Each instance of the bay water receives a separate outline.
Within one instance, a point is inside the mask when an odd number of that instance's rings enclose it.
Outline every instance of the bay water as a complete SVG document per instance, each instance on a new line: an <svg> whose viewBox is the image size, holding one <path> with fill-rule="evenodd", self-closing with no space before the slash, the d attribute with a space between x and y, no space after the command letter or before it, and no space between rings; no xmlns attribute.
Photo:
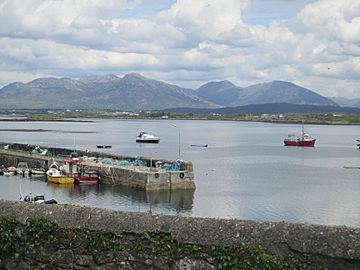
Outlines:
<svg viewBox="0 0 360 270"><path fill-rule="evenodd" d="M227 121L169 120L94 120L90 122L30 122L14 121L6 122L0 120L0 141L24 143L98 151L96 144L111 144L113 148L100 151L135 156L141 156L174 159L180 155L181 159L194 162L196 191L172 191L150 192L117 186L95 185L53 185L41 177L0 176L0 199L11 200L19 200L20 186L22 193L45 194L46 199L56 199L58 202L127 211L134 211L191 216L229 218L269 221L281 221L352 226L360 227L360 169L345 169L344 167L360 167L360 151L356 145L356 139L360 139L360 126L305 125L305 130L317 139L316 146L308 148L283 146L283 139L289 133L301 134L301 125ZM160 144L137 144L134 139L143 130L160 137ZM194 147L194 145L205 144L209 147Z"/></svg>

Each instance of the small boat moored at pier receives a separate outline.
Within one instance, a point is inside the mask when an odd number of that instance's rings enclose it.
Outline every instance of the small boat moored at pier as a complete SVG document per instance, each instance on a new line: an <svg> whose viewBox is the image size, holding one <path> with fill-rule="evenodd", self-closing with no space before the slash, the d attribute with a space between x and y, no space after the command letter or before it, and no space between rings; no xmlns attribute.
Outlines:
<svg viewBox="0 0 360 270"><path fill-rule="evenodd" d="M76 157L72 157L64 159L64 165L60 167L55 163L52 164L47 172L48 181L61 184L85 183L98 183L100 178L96 167L90 166L83 164L84 160Z"/></svg>
<svg viewBox="0 0 360 270"><path fill-rule="evenodd" d="M74 179L73 175L67 174L62 172L56 162L53 162L50 166L48 171L46 172L48 181L55 183L62 184L72 184L74 183Z"/></svg>
<svg viewBox="0 0 360 270"><path fill-rule="evenodd" d="M23 175L28 175L30 172L28 165L26 162L19 162L17 166L17 170L16 168L17 174L21 175L25 176Z"/></svg>
<svg viewBox="0 0 360 270"><path fill-rule="evenodd" d="M30 170L30 174L39 175L44 175L46 173L45 169L41 168L31 168Z"/></svg>
<svg viewBox="0 0 360 270"><path fill-rule="evenodd" d="M17 171L16 167L12 166L7 168L3 171L3 175L7 176L11 176L16 174L17 172Z"/></svg>
<svg viewBox="0 0 360 270"><path fill-rule="evenodd" d="M74 178L76 183L98 183L98 182L100 179L99 173L96 167L80 164L77 169L78 169L77 173L74 173Z"/></svg>
<svg viewBox="0 0 360 270"><path fill-rule="evenodd" d="M159 137L149 134L146 132L140 132L140 133L137 137L136 142L139 143L159 143L160 139Z"/></svg>

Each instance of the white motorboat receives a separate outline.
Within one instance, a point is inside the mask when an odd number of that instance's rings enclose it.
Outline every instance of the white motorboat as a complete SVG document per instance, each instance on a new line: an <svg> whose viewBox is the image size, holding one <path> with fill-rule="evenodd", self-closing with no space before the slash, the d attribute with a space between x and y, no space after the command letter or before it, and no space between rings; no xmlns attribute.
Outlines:
<svg viewBox="0 0 360 270"><path fill-rule="evenodd" d="M30 170L30 174L37 175L44 175L46 173L45 169L41 168L31 168Z"/></svg>
<svg viewBox="0 0 360 270"><path fill-rule="evenodd" d="M30 171L27 163L25 162L19 162L17 166L17 170L16 168L17 174L22 175L28 175Z"/></svg>
<svg viewBox="0 0 360 270"><path fill-rule="evenodd" d="M11 176L16 174L17 172L17 171L16 167L12 166L7 168L3 171L3 175L7 176Z"/></svg>
<svg viewBox="0 0 360 270"><path fill-rule="evenodd" d="M160 139L159 137L149 134L146 132L139 132L141 133L137 136L136 141L138 143L159 143Z"/></svg>

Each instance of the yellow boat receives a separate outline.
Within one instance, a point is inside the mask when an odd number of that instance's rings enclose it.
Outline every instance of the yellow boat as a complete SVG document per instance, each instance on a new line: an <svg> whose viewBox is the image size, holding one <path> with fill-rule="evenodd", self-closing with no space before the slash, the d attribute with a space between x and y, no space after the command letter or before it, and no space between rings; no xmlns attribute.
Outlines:
<svg viewBox="0 0 360 270"><path fill-rule="evenodd" d="M50 165L49 170L46 172L48 181L51 182L61 184L73 184L74 182L74 176L71 174L62 174L59 168L55 161L54 163Z"/></svg>
<svg viewBox="0 0 360 270"><path fill-rule="evenodd" d="M73 184L74 182L74 177L70 176L63 175L57 176L55 176L47 175L47 178L49 182L51 182L61 184Z"/></svg>

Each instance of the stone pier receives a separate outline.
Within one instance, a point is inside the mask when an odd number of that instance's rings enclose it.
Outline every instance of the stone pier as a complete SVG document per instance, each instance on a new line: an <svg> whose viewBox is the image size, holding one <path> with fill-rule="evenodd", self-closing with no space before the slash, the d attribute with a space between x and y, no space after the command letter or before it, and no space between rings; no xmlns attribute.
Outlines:
<svg viewBox="0 0 360 270"><path fill-rule="evenodd" d="M183 161L179 170L168 170L156 164L168 165L173 164L175 161L153 158L141 157L141 165L133 165L139 157L134 157L97 152L76 151L81 156L89 156L94 157L94 160L87 160L83 163L90 166L96 166L101 177L100 184L121 185L148 190L175 189L195 189L195 182L192 162ZM27 162L29 167L35 167L47 169L50 164L55 160L57 163L61 164L65 156L70 155L73 151L72 149L40 147L47 150L54 155L46 156L30 152L36 147L34 145L9 143L0 143L0 165L9 166L15 166L20 162ZM105 164L101 163L101 159L111 159L119 161L124 161L129 164L121 165L121 162L110 164ZM4 149L7 145L11 146L7 149Z"/></svg>

